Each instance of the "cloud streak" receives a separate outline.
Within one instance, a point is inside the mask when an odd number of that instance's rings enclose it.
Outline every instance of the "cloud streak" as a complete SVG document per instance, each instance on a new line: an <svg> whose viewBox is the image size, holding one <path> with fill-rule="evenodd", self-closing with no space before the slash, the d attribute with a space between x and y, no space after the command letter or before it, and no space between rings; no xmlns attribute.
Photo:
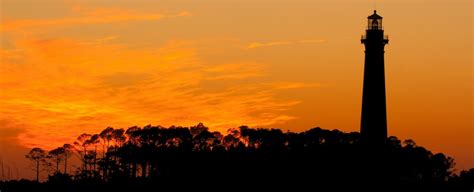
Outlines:
<svg viewBox="0 0 474 192"><path fill-rule="evenodd" d="M315 43L320 43L327 42L324 40L301 40L297 41L284 41L266 42L265 43L259 42L255 42L248 44L246 48L249 49L260 48L264 47L279 46L296 44L300 44Z"/></svg>
<svg viewBox="0 0 474 192"><path fill-rule="evenodd" d="M108 36L96 39L92 41L81 42L80 44L90 44L92 45L97 44L101 44L109 42L118 38L120 36L116 35L112 35L114 36Z"/></svg>
<svg viewBox="0 0 474 192"><path fill-rule="evenodd" d="M75 9L77 14L75 16L71 16L59 18L37 19L16 19L4 20L1 22L1 26L0 31L7 31L27 29L35 28L48 27L71 26L69 25L79 26L83 25L102 24L118 23L122 22L145 21L152 21L170 18L183 17L192 15L189 12L185 11L173 14L144 13L122 9L109 9L111 8L103 9L105 8L97 9L87 9L81 8L79 9Z"/></svg>

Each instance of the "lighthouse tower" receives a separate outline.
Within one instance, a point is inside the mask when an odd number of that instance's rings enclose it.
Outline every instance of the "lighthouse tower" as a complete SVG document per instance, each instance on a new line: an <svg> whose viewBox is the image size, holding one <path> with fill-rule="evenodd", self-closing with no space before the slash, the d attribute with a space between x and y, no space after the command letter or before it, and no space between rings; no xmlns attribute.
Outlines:
<svg viewBox="0 0 474 192"><path fill-rule="evenodd" d="M360 41L365 45L365 62L364 69L363 92L362 106L361 123L361 139L364 144L375 146L383 145L387 137L387 125L386 102L385 80L384 67L384 48L387 43L388 45L388 38L384 34L382 23L383 18L374 11L374 13L368 17L368 26L365 34Z"/></svg>

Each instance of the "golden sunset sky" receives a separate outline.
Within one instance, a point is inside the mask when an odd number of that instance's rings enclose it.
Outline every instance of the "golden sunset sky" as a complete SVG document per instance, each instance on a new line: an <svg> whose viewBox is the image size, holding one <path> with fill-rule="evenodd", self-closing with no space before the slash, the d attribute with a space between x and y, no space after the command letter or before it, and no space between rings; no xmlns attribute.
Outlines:
<svg viewBox="0 0 474 192"><path fill-rule="evenodd" d="M338 129L346 132L359 131L362 94L364 47L359 41L366 28L366 17L373 13L375 0L101 0L0 0L0 160L12 170L13 177L31 177L24 154L32 147L53 148L73 141L81 133L96 133L108 126L123 128L150 124L167 126L174 125L190 126L201 122L215 130L222 131L243 125L301 131L318 126L327 129ZM433 152L442 152L456 159L456 170L474 167L474 138L472 104L473 76L473 7L472 0L378 0L375 6L384 19L385 33L389 35L390 43L386 48L386 70L388 121L388 133L403 139L410 138Z"/></svg>

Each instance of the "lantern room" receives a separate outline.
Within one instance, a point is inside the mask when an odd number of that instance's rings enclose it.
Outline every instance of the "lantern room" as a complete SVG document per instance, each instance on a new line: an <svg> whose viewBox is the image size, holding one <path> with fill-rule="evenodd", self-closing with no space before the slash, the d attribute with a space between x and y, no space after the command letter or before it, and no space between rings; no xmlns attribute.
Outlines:
<svg viewBox="0 0 474 192"><path fill-rule="evenodd" d="M368 19L368 30L383 30L382 23L382 21L383 17L382 17L379 15L378 15L376 10L374 10L374 14L369 16Z"/></svg>

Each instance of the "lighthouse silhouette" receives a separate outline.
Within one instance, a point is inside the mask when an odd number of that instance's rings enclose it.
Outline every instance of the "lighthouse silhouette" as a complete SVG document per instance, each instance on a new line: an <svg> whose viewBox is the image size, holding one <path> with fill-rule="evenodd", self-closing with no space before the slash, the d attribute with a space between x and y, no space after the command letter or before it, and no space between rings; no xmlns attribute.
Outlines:
<svg viewBox="0 0 474 192"><path fill-rule="evenodd" d="M384 48L387 43L388 45L388 38L384 34L382 23L382 18L375 9L373 14L368 17L368 25L365 36L362 36L361 43L365 45L365 62L364 69L363 92L362 104L361 123L361 140L364 144L372 146L379 146L383 145L387 137L387 124L386 101L384 62Z"/></svg>

